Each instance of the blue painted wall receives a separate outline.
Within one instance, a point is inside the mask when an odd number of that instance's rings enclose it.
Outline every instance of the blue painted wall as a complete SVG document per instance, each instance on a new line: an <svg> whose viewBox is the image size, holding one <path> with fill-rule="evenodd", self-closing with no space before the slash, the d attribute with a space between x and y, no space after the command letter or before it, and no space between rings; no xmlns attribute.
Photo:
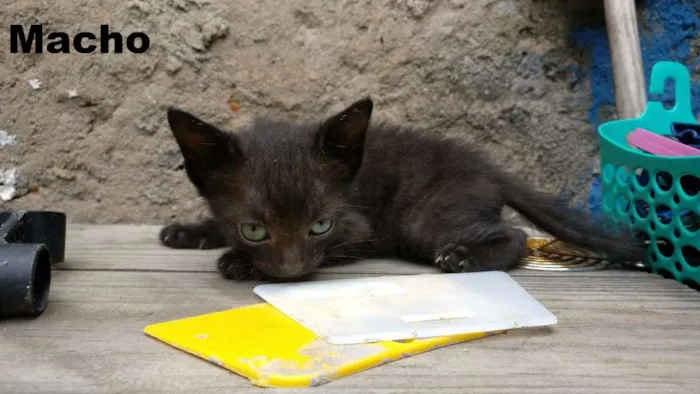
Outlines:
<svg viewBox="0 0 700 394"><path fill-rule="evenodd" d="M700 0L647 0L643 9L643 15L639 21L640 39L645 76L648 85L652 66L659 61L675 61L687 64L691 72L700 65L700 58L690 58L690 42L700 36ZM591 57L587 59L588 67L584 70L590 79L591 95L591 106L588 113L588 119L594 132L601 120L600 111L605 106L614 106L615 100L611 62L607 33L604 27L597 28L581 28L570 32L570 39L576 47L587 50ZM595 214L600 213L600 182L595 179L589 192L589 210ZM700 115L700 79L691 81L694 112ZM649 96L649 100L671 101L673 92L668 90L664 97Z"/></svg>

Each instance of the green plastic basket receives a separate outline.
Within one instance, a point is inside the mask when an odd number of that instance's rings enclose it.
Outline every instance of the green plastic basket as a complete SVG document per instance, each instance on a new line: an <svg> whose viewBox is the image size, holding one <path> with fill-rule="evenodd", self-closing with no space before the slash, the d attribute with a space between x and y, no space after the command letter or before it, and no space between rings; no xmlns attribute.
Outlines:
<svg viewBox="0 0 700 394"><path fill-rule="evenodd" d="M687 186L700 181L700 157L664 157L651 155L632 148L626 142L626 135L637 128L642 128L660 135L670 135L672 122L697 124L692 111L689 73L684 65L672 62L659 62L653 67L649 94L663 94L666 80L671 79L675 82L675 106L666 110L661 102L649 101L645 111L639 118L613 121L602 124L599 128L602 177L602 213L617 223L622 223L633 230L639 237L649 241L646 258L651 271L674 279L700 290L700 194Z"/></svg>

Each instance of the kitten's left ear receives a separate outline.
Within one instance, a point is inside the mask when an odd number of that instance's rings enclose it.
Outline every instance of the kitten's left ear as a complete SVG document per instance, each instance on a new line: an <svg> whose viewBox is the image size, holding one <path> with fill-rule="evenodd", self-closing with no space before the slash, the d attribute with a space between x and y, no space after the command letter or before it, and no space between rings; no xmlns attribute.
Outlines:
<svg viewBox="0 0 700 394"><path fill-rule="evenodd" d="M373 106L373 102L369 96L354 103L342 111L327 119L322 125L316 136L316 146L324 157L334 159L342 160L351 170L351 175L361 166L366 132L369 125Z"/></svg>

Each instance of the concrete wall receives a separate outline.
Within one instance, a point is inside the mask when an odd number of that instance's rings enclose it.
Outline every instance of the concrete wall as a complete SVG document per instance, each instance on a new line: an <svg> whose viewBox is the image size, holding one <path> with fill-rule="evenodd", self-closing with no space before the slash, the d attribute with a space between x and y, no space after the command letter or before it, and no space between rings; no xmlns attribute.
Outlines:
<svg viewBox="0 0 700 394"><path fill-rule="evenodd" d="M596 150L595 125L612 104L604 31L594 25L575 23L586 10L577 10L575 19L566 11L567 0L396 0L370 1L144 0L91 2L74 0L46 2L4 0L1 25L41 23L46 31L97 32L103 22L124 35L141 29L151 37L151 48L146 54L10 54L6 43L0 53L0 131L0 179L0 198L1 209L54 209L67 211L72 222L133 222L154 223L200 216L203 207L183 173L180 155L166 125L164 107L177 105L231 130L262 114L300 119L318 119L366 93L376 98L375 116L440 133L452 133L485 146L500 164L550 192L567 191L579 199L587 197ZM658 49L658 32L667 30L668 22L687 18L696 0L650 0L644 29L655 32L642 41ZM667 54L691 63L699 48L684 36L680 49ZM685 7L678 15L663 13L669 2ZM232 112L229 102L240 103L240 111ZM646 57L647 68L657 58Z"/></svg>

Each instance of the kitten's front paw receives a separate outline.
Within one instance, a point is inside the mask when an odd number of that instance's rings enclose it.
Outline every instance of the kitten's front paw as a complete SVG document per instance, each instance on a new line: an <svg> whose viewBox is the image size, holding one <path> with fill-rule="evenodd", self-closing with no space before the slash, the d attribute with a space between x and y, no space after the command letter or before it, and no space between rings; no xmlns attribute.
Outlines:
<svg viewBox="0 0 700 394"><path fill-rule="evenodd" d="M219 240L209 234L201 228L201 226L176 223L165 227L160 231L159 238L162 244L171 248L178 249L212 249L221 246Z"/></svg>
<svg viewBox="0 0 700 394"><path fill-rule="evenodd" d="M262 279L263 275L258 269L254 267L250 258L233 250L230 250L223 254L218 261L218 269L224 278L239 281L257 281Z"/></svg>
<svg viewBox="0 0 700 394"><path fill-rule="evenodd" d="M465 246L456 244L448 244L437 250L435 255L434 264L444 272L449 273L470 272L475 270L475 266L468 249Z"/></svg>

